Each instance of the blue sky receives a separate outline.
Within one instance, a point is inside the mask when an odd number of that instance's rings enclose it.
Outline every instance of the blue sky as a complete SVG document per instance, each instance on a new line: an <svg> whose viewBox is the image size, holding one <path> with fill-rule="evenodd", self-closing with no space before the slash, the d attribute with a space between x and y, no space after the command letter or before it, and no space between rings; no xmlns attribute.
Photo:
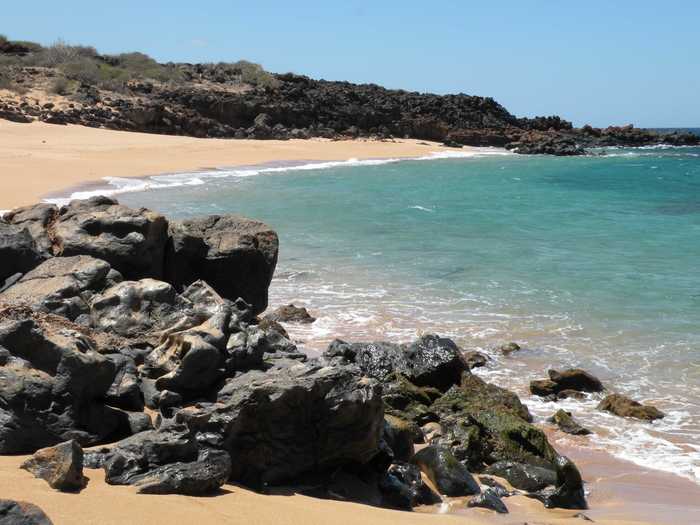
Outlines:
<svg viewBox="0 0 700 525"><path fill-rule="evenodd" d="M92 0L4 2L0 19L0 32L14 38L50 43L60 38L73 43L91 44L106 53L140 50L162 61L230 61L243 58L262 63L267 69L277 72L293 71L318 78L377 83L388 87L442 93L462 92L493 97L518 116L559 114L579 125L586 123L597 125L634 123L640 126L700 126L700 1L590 0L585 2L532 0L490 2L405 0L361 1L345 0L163 1L155 0L100 2Z"/></svg>

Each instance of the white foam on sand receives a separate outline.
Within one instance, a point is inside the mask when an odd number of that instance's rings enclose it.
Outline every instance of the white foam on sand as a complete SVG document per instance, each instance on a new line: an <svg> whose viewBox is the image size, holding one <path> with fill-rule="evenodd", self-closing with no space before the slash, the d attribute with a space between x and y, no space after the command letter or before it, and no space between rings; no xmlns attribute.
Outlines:
<svg viewBox="0 0 700 525"><path fill-rule="evenodd" d="M176 173L159 175L141 178L104 177L106 187L92 188L88 190L76 191L65 197L47 198L45 202L63 205L75 199L85 199L99 195L111 196L125 193L155 190L186 186L196 186L205 184L208 179L251 177L257 175L329 169L335 168L382 165L407 161L424 161L444 159L462 159L496 155L500 156L513 154L502 149L486 147L482 148L471 148L466 151L448 151L434 152L427 156L410 158L359 159L353 158L342 161L312 162L309 163L239 168L224 168L205 171Z"/></svg>

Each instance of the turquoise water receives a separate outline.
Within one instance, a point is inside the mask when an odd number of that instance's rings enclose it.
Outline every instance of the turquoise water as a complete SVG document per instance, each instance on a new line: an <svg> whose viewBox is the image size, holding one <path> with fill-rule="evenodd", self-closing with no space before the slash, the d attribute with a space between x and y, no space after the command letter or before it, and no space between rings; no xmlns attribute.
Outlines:
<svg viewBox="0 0 700 525"><path fill-rule="evenodd" d="M579 447L606 447L624 458L700 481L700 148L645 148L633 150L608 150L598 157L558 158L489 154L473 157L365 164L325 165L316 169L223 171L158 178L160 189L120 195L126 204L148 206L177 218L206 213L236 212L262 219L276 228L282 241L278 271L271 290L271 304L293 302L307 306L320 317L312 328L294 328L293 333L311 351L321 349L333 338L407 340L422 332L434 331L454 337L462 346L488 351L494 360L481 374L520 392L539 419L551 414L556 406L527 396L528 380L543 376L547 367L582 366L599 375L609 388L652 402L670 414L663 422L652 425L631 422L596 412L597 399L564 405L597 432L592 438L575 438ZM494 345L511 339L525 345L520 355L505 359L491 351Z"/></svg>

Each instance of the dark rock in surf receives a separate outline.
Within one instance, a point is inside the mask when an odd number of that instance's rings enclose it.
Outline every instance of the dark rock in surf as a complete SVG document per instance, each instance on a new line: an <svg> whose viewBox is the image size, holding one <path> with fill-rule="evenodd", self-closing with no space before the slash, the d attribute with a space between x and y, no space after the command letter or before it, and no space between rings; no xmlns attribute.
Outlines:
<svg viewBox="0 0 700 525"><path fill-rule="evenodd" d="M562 409L561 409L548 419L548 421L557 425L560 430L566 433L574 435L587 435L591 434L591 431L577 423L570 413Z"/></svg>
<svg viewBox="0 0 700 525"><path fill-rule="evenodd" d="M297 307L292 304L281 306L264 316L270 321L287 323L311 324L317 319L310 315L306 308L302 307Z"/></svg>
<svg viewBox="0 0 700 525"><path fill-rule="evenodd" d="M549 488L533 494L527 494L529 496L542 501L546 508L551 508L579 509L584 510L588 508L585 495L582 479L580 473L574 463L564 456L560 456L555 460L556 472L556 484L555 488Z"/></svg>
<svg viewBox="0 0 700 525"><path fill-rule="evenodd" d="M657 408L650 405L644 405L621 394L611 394L604 398L599 404L597 408L600 410L606 411L621 417L628 417L648 421L652 421L664 418L665 414Z"/></svg>

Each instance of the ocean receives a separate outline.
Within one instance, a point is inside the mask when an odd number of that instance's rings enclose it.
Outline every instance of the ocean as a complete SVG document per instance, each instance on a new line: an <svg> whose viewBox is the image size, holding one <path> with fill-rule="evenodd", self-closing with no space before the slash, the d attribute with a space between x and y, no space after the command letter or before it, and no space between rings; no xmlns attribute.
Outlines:
<svg viewBox="0 0 700 525"><path fill-rule="evenodd" d="M454 338L464 348L484 351L492 358L487 367L476 371L488 380L517 391L540 423L562 406L596 433L587 437L556 437L559 442L591 449L601 448L637 464L670 472L700 482L700 148L658 147L598 150L596 156L565 158L518 156L486 148L475 153L402 161L384 160L225 169L136 180L112 179L109 186L124 204L149 207L175 217L234 212L264 220L278 231L281 243L279 263L271 289L271 306L289 303L306 306L320 319L309 327L291 327L292 336L310 353L321 352L334 337L352 341L385 340L404 342L429 331ZM529 380L546 377L547 368L583 367L600 377L607 388L656 405L668 414L664 420L651 424L622 419L596 410L597 396L584 401L545 402L528 394ZM507 358L493 349L507 341L517 341L524 349Z"/></svg>

